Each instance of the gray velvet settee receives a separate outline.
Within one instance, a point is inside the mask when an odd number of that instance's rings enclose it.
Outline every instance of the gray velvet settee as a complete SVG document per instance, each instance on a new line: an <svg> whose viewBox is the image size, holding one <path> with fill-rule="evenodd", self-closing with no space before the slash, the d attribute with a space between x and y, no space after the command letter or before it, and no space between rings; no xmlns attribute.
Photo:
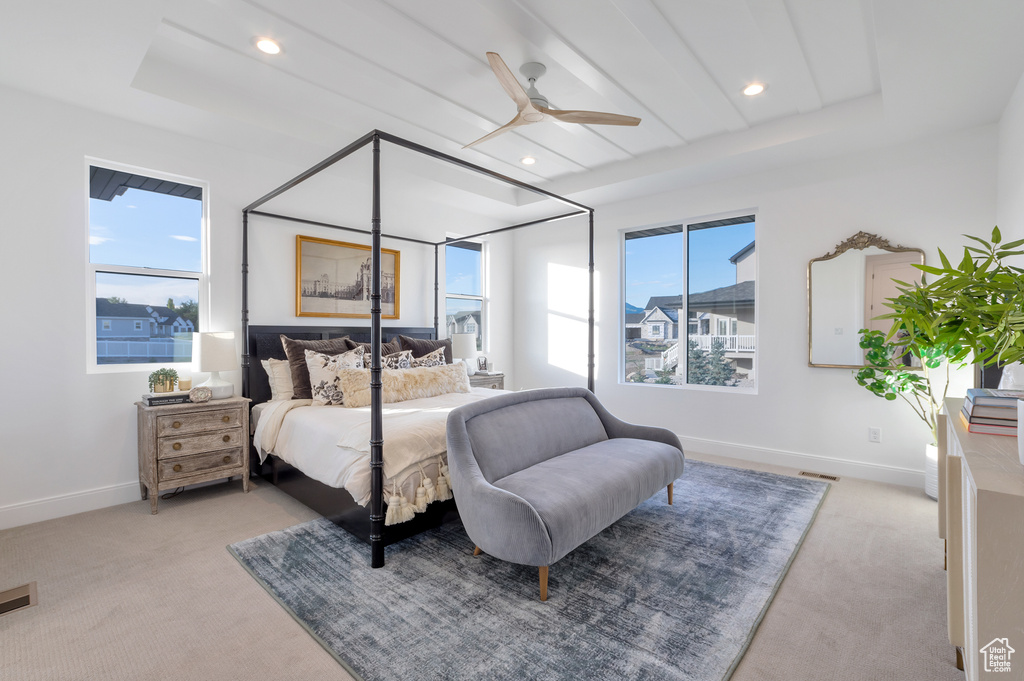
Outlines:
<svg viewBox="0 0 1024 681"><path fill-rule="evenodd" d="M476 545L475 556L481 552L511 562L539 567L541 600L547 600L547 568L666 486L672 503L672 482L683 473L684 457L678 437L667 429L629 424L611 415L590 391L580 388L555 388L516 392L465 405L452 411L447 420L447 446L452 488L465 529Z"/></svg>

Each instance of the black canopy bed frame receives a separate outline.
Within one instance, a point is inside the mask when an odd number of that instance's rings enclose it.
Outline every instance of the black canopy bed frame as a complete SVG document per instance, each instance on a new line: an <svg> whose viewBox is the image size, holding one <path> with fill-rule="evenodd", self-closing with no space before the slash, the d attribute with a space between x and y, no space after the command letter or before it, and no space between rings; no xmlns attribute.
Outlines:
<svg viewBox="0 0 1024 681"><path fill-rule="evenodd" d="M381 160L381 142L387 142L569 206L570 212L435 242L387 233L387 238L431 246L434 250L434 327L385 327L388 331L413 337L438 339L439 333L439 246L584 215L589 218L588 255L589 291L588 324L588 389L594 390L595 375L594 250L594 209L534 186L379 130L374 130L245 207L242 211L241 311L244 346L242 357L242 393L256 404L269 398L269 383L258 362L251 362L252 358L284 357L279 334L301 339L325 339L349 335L354 341L371 343L370 389L371 397L370 471L371 479L369 513L354 502L346 490L329 487L294 470L286 477L275 463L271 480L284 491L371 545L371 567L384 567L384 547L430 526L437 526L446 510L454 510L453 501L428 506L428 512L408 522L389 526L385 535L385 504L383 498L383 412L380 351L382 340L381 313ZM254 216L371 235L371 306L369 327L295 326L250 326L248 291L248 240L250 216ZM372 206L370 231L258 210L263 205L368 145L372 146Z"/></svg>

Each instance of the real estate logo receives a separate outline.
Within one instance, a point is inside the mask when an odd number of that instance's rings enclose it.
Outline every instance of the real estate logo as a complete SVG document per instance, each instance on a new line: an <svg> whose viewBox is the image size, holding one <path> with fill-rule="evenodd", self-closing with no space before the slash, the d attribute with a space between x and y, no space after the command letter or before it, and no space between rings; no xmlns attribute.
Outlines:
<svg viewBox="0 0 1024 681"><path fill-rule="evenodd" d="M980 653L984 656L984 672L1011 672L1011 657L1015 650L1009 645L1008 638L995 638L980 649Z"/></svg>

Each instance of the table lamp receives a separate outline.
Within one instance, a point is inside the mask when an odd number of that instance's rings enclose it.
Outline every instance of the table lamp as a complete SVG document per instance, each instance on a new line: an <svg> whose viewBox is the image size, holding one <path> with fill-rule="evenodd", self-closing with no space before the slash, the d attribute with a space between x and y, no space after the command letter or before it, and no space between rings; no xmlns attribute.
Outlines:
<svg viewBox="0 0 1024 681"><path fill-rule="evenodd" d="M452 350L453 358L461 359L467 364L467 373L470 377L476 373L475 359L478 353L477 348L477 341L476 334L470 333L457 333L452 335Z"/></svg>
<svg viewBox="0 0 1024 681"><path fill-rule="evenodd" d="M236 369L239 364L238 355L235 344L235 332L208 332L195 334L196 343L194 344L193 361L198 358L199 371L211 373L209 379L200 385L209 388L212 393L211 399L224 399L232 396L234 388L232 383L223 379L219 375L221 371L230 371Z"/></svg>

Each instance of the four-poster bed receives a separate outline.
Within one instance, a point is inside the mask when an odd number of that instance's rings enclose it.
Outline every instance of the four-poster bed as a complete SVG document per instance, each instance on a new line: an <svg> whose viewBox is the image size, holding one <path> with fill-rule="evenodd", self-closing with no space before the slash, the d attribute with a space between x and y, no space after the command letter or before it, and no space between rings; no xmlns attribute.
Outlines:
<svg viewBox="0 0 1024 681"><path fill-rule="evenodd" d="M387 331L417 338L439 338L438 304L439 296L438 248L448 243L476 238L585 215L589 219L588 258L589 287L588 332L588 389L594 391L594 209L528 184L384 132L374 130L244 208L242 212L242 328L244 347L242 358L243 394L256 404L269 394L266 375L261 373L260 359L274 356L280 348L279 334L295 338L336 338L347 335L358 341L370 340L370 488L368 533L362 530L366 527L365 514L359 519L361 507L352 502L353 508L339 510L327 485L295 475L296 484L285 486L279 471L274 470L273 481L288 493L370 543L372 568L384 566L384 546L419 531L421 525L436 525L446 512L454 510L452 502L430 504L429 511L416 521L390 526L385 537L383 436L381 293L381 141L386 142L555 201L570 207L569 212L436 242L388 233L387 238L429 246L434 248L434 328L412 327L386 327ZM366 234L371 237L370 327L283 326L279 327L251 327L249 323L249 236L250 216ZM262 206L367 145L372 149L372 197L371 230L365 230L258 210ZM343 490L334 490L342 495L348 494Z"/></svg>

